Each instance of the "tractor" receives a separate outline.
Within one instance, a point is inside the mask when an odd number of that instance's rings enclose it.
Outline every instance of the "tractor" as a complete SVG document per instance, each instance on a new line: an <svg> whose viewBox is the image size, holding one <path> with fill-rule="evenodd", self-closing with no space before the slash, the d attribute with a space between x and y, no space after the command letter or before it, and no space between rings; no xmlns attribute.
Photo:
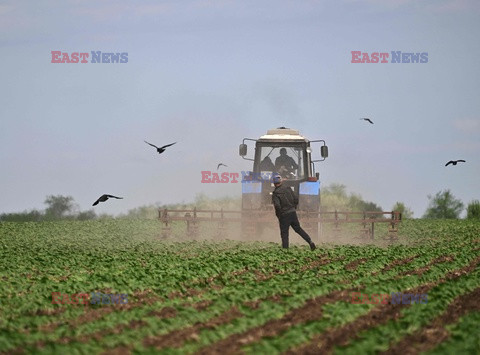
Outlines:
<svg viewBox="0 0 480 355"><path fill-rule="evenodd" d="M245 233L261 234L262 228L266 223L274 221L273 207L271 197L274 187L271 179L273 174L281 175L285 185L290 186L299 199L297 210L300 220L310 214L317 219L320 206L320 189L319 172L316 172L314 163L324 161L328 156L328 148L324 140L309 140L300 134L298 130L282 127L268 130L266 134L257 139L245 138L239 148L239 154L242 158L253 162L252 171L242 173L242 210L244 219L243 228ZM309 233L313 233L312 237L316 237L318 233L318 221L311 221L305 226ZM312 160L313 143L321 143L319 152L322 159ZM255 149L253 158L247 157L248 150L247 141L255 141Z"/></svg>

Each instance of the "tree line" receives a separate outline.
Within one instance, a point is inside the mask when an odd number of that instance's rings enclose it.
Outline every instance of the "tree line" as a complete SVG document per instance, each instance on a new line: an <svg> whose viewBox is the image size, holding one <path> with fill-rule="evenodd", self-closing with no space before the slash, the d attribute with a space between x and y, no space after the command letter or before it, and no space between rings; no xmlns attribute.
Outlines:
<svg viewBox="0 0 480 355"><path fill-rule="evenodd" d="M180 203L164 205L153 205L143 206L129 210L126 214L122 214L116 217L106 214L97 215L93 209L80 211L72 196L52 195L47 196L44 202L46 206L45 210L34 210L15 213L8 213L0 214L0 221L24 222L31 221L82 220L121 218L154 219L158 217L158 210L163 208L170 209L210 209L239 210L241 206L241 197L210 198L203 194L198 194L192 203ZM345 185L339 184L332 184L322 188L320 198L323 211L349 211L353 212L374 211L383 211L382 207L373 202L366 201L358 194L352 193L348 194ZM422 218L429 219L458 219L465 208L464 203L458 199L447 189L428 196L429 204ZM467 212L466 219L480 219L480 201L474 199L466 207ZM403 218L414 218L414 213L402 202L396 202L390 210L401 212Z"/></svg>
<svg viewBox="0 0 480 355"><path fill-rule="evenodd" d="M8 213L0 214L0 221L22 222L35 221L77 220L91 220L99 217L93 210L93 209L85 211L80 211L72 196L52 195L48 195L44 202L46 206L45 210L38 210L34 209L30 211L19 212L15 213Z"/></svg>
<svg viewBox="0 0 480 355"><path fill-rule="evenodd" d="M354 211L382 211L381 207L372 202L367 202L362 199L360 195L353 193L347 194L345 185L337 184L331 184L321 190L321 202L323 210ZM428 219L459 219L461 214L465 208L464 203L453 195L449 189L438 191L435 195L427 195L429 202L427 209L421 218ZM473 200L466 206L467 212L466 219L480 219L480 200ZM412 210L406 206L403 202L397 202L392 206L391 211L397 211L402 213L402 218L413 218L414 214Z"/></svg>

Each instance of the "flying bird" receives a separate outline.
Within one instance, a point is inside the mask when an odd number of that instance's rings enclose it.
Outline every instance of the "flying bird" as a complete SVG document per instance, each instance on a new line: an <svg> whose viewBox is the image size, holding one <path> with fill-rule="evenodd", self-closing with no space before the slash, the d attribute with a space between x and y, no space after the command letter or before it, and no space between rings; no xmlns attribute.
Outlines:
<svg viewBox="0 0 480 355"><path fill-rule="evenodd" d="M454 160L456 161L451 160L444 165L447 166L450 164L457 165L458 162L467 162L464 160Z"/></svg>
<svg viewBox="0 0 480 355"><path fill-rule="evenodd" d="M219 163L217 166L217 171L221 165L222 166L228 167L228 166L222 163Z"/></svg>
<svg viewBox="0 0 480 355"><path fill-rule="evenodd" d="M123 199L123 197L117 197L112 195L104 194L98 198L93 204L92 206L96 206L99 202L104 202L108 200L110 198Z"/></svg>
<svg viewBox="0 0 480 355"><path fill-rule="evenodd" d="M370 123L370 124L374 124L372 120L371 122L371 119L367 118L360 118L360 120L364 120Z"/></svg>
<svg viewBox="0 0 480 355"><path fill-rule="evenodd" d="M158 153L160 154L164 152L166 148L175 144L177 143L175 142L167 145L161 146L163 147L158 147L153 144L150 143L146 141L143 141L146 143L150 145L151 146L155 147Z"/></svg>

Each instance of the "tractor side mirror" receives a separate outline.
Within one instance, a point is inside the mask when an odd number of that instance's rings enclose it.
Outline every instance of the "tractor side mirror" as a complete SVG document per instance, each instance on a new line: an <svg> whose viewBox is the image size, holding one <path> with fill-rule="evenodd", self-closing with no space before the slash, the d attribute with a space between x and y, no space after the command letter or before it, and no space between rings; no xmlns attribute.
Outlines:
<svg viewBox="0 0 480 355"><path fill-rule="evenodd" d="M328 156L328 146L324 145L322 146L321 147L321 154L322 158L327 158Z"/></svg>
<svg viewBox="0 0 480 355"><path fill-rule="evenodd" d="M239 155L243 157L247 155L247 145L245 144L240 144L239 149Z"/></svg>

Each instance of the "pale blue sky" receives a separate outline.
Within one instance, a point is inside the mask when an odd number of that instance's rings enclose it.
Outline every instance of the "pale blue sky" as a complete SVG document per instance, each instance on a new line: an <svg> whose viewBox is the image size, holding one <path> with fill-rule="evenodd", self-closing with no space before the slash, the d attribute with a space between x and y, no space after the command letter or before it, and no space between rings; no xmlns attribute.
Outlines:
<svg viewBox="0 0 480 355"><path fill-rule="evenodd" d="M232 173L249 169L249 164L238 156L238 147L243 137L257 138L268 129L282 125L298 129L310 139L326 139L331 156L319 166L322 184L338 183L389 210L397 200L406 203L420 218L428 204L427 196L447 188L465 203L480 198L480 40L480 2L472 0L416 1L411 0L331 1L83 1L0 1L0 121L0 213L44 208L45 195L71 195L84 211L104 192L125 197L98 205L95 212L117 214L145 204L191 201L200 191L213 197L241 195L241 184L201 184L201 170L215 170L218 162L224 162ZM51 50L67 52L128 52L128 64L51 64ZM428 52L428 64L351 64L351 52L357 50L364 52ZM160 156L142 140L160 145L179 141ZM443 167L449 159L466 159L463 165ZM358 119L365 116L373 118L374 126Z"/></svg>

